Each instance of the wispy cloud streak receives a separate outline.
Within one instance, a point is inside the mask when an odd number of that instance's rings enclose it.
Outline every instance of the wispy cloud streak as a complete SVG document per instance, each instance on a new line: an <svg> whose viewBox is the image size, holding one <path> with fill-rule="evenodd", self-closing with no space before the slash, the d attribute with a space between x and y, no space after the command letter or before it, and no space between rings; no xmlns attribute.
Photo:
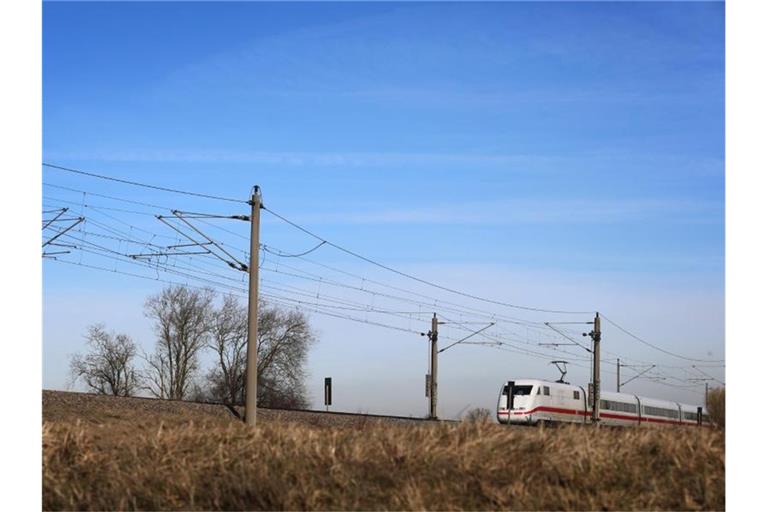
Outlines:
<svg viewBox="0 0 768 512"><path fill-rule="evenodd" d="M217 149L131 149L64 151L52 149L44 151L46 160L63 162L70 161L177 163L207 163L260 164L283 167L326 167L351 168L401 166L441 166L502 168L506 171L516 171L523 172L550 169L560 172L569 172L575 168L603 169L607 166L618 169L635 168L666 168L689 175L706 176L721 176L725 172L723 159L705 157L695 158L673 155L648 155L644 157L633 153L612 150L569 155L515 154L412 152L360 152L350 151L328 152L272 151Z"/></svg>
<svg viewBox="0 0 768 512"><path fill-rule="evenodd" d="M715 201L707 201L644 199L629 199L609 201L593 201L573 199L519 199L499 201L472 202L456 205L416 209L384 208L372 209L364 207L349 210L296 216L297 220L308 223L319 224L381 225L386 224L453 224L476 225L543 224L623 223L664 219L671 223L699 224L722 223L723 203Z"/></svg>

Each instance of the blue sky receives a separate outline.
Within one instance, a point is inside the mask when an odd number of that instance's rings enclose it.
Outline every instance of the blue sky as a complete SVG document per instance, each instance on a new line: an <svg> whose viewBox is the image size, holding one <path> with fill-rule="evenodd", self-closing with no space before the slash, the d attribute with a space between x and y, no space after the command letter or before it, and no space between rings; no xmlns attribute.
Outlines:
<svg viewBox="0 0 768 512"><path fill-rule="evenodd" d="M259 3L54 3L43 4L44 161L176 188L246 199L251 185L261 185L266 205L344 246L429 279L498 300L556 309L599 310L645 339L693 358L724 359L724 5L720 3L265 4ZM314 314L320 338L310 357L310 387L319 406L323 376L334 375L339 409L422 414L426 348L418 338ZM152 343L151 328L140 312L144 296L160 289L157 283L44 261L44 388L66 388L66 356L83 348L81 336L88 324L98 320L132 335L148 350ZM545 361L477 347L457 347L446 353L441 385L445 416L455 414L467 404L490 407L500 382L518 375L549 377L555 374ZM44 183L190 210L229 213L234 205L133 188L44 169ZM324 247L313 255L317 260L363 276L475 307L480 305L407 282ZM669 365L689 365L607 329L605 347L627 357ZM261 241L293 253L311 247L313 241L265 214ZM627 390L690 402L697 400L694 392L637 379ZM43 186L44 205L82 207L84 194ZM165 233L154 218L110 211L134 229ZM68 255L74 262L100 264L97 255ZM246 240L218 231L225 241L245 249ZM89 204L121 206L85 195ZM586 382L588 376L576 368L571 380ZM683 380L691 370L667 370ZM226 226L246 236L247 225ZM531 322L558 318L529 315ZM724 369L709 369L721 380Z"/></svg>

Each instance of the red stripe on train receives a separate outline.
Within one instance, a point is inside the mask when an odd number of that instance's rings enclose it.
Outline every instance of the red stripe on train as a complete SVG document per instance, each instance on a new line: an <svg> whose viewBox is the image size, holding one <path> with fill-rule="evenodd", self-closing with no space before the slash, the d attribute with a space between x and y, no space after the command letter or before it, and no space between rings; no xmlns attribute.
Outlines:
<svg viewBox="0 0 768 512"><path fill-rule="evenodd" d="M544 406L540 406L528 411L512 411L515 416L532 414L536 412L550 412L563 414L587 416L592 414L588 411L566 409ZM657 418L641 417L640 421L678 425L697 425L697 423L677 420L670 420ZM636 422L638 421L637 416L628 416L601 412L600 417ZM511 413L508 411L497 411L497 415L507 416Z"/></svg>

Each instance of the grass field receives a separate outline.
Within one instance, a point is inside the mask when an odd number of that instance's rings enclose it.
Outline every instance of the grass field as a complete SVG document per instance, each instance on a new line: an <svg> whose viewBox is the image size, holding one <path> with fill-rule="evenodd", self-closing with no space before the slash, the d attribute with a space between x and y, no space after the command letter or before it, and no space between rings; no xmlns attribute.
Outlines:
<svg viewBox="0 0 768 512"><path fill-rule="evenodd" d="M514 509L519 510L722 510L725 506L724 435L718 431L691 429L597 429L581 427L556 429L508 428L492 424L392 424L366 421L339 426L267 419L253 430L223 414L209 414L177 404L177 411L151 412L120 409L112 415L108 404L78 420L78 410L64 411L61 406L48 416L44 399L43 450L43 507L47 510L75 509L106 510L136 509L165 510L317 509L328 510L458 510Z"/></svg>

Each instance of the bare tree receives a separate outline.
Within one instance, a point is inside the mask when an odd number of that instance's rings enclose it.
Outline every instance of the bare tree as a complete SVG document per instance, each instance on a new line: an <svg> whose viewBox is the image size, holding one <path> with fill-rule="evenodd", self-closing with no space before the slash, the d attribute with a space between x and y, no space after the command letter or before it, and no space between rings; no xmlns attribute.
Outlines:
<svg viewBox="0 0 768 512"><path fill-rule="evenodd" d="M179 286L172 286L164 289L160 294L149 297L145 304L145 316L154 320L157 340L154 352L145 357L147 364L145 377L147 384L146 388L157 398L184 399L187 395L199 366L198 355L200 351L207 343L209 337L211 306L215 294L213 290L208 288L200 290Z"/></svg>
<svg viewBox="0 0 768 512"><path fill-rule="evenodd" d="M306 359L310 345L315 341L306 316L296 311L286 311L263 302L259 305L259 334L257 343L258 363L258 405L264 407L306 408L308 404L304 383ZM216 399L240 404L244 402L247 347L247 309L239 303L235 297L227 296L220 310L215 311L212 332L212 345L218 356L218 364L208 374L210 394Z"/></svg>
<svg viewBox="0 0 768 512"><path fill-rule="evenodd" d="M132 396L139 385L138 375L132 362L136 354L136 346L129 336L122 334L108 333L103 324L94 324L88 328L86 337L90 350L86 355L75 354L72 358L70 364L70 371L74 381L81 380L92 390L98 393L119 396Z"/></svg>
<svg viewBox="0 0 768 512"><path fill-rule="evenodd" d="M258 356L258 404L265 407L307 408L308 402L304 382L306 374L305 366L309 348L315 340L306 315L296 310L287 311L273 306L263 305L260 309L259 319Z"/></svg>
<svg viewBox="0 0 768 512"><path fill-rule="evenodd" d="M221 307L213 311L211 322L211 334L209 345L217 354L217 364L209 373L210 394L216 399L233 404L244 402L244 384L247 349L247 331L248 315L247 308L243 306L235 296L230 294L224 297Z"/></svg>

